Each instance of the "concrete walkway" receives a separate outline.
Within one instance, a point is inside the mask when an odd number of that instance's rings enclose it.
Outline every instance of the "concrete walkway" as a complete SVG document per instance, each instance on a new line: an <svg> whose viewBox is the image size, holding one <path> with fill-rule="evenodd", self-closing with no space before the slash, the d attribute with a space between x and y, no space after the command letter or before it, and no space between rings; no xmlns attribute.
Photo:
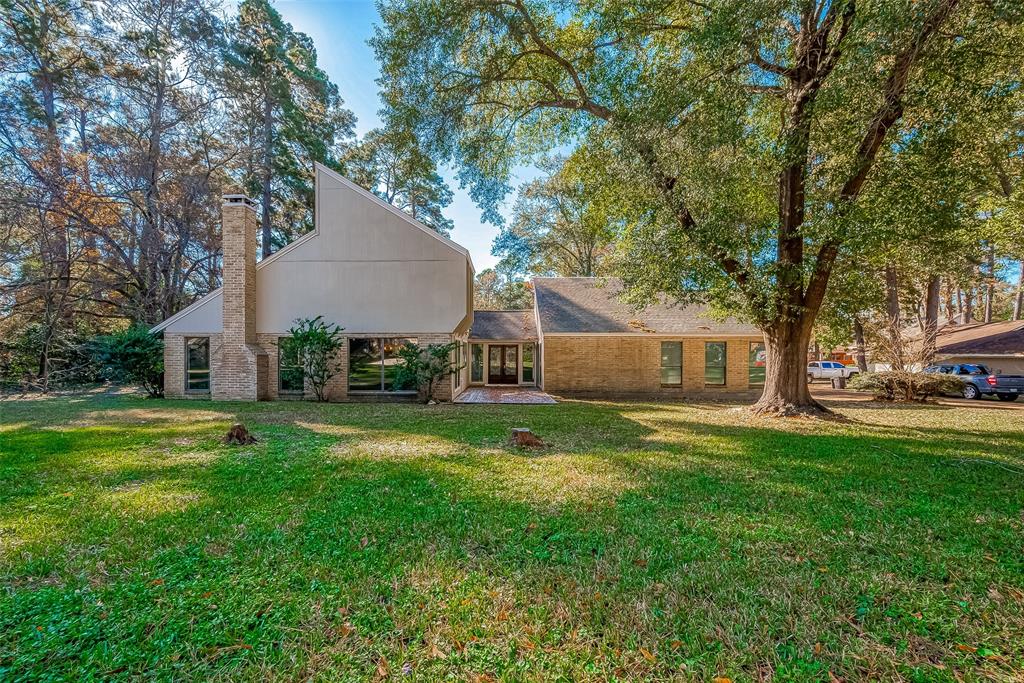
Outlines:
<svg viewBox="0 0 1024 683"><path fill-rule="evenodd" d="M453 403L472 404L557 404L556 400L546 393L535 388L511 386L507 387L469 387L455 399Z"/></svg>

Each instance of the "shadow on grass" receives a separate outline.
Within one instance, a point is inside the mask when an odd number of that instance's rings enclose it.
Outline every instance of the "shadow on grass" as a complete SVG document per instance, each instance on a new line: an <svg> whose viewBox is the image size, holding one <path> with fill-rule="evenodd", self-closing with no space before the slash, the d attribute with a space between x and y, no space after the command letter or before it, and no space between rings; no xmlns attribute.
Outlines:
<svg viewBox="0 0 1024 683"><path fill-rule="evenodd" d="M1021 625L1020 607L990 598L990 590L1020 585L1021 479L958 458L985 454L994 442L1021 452L1024 435L1012 429L963 434L950 428L828 425L820 431L715 423L723 410L644 404L569 403L558 406L458 406L454 407L273 405L106 402L13 416L0 446L1 536L28 536L0 557L0 674L259 678L269 672L281 679L379 674L381 661L410 661L424 678L484 673L538 677L668 677L683 666L697 678L731 672L754 677L764 666L812 681L827 669L856 679L870 671L903 672L923 664L913 648L894 653L889 644L913 636L936 646L940 660L957 665L957 643L982 639L1019 663L1010 631L988 630L980 614L997 612L1003 623ZM552 444L536 454L504 447L509 427L526 424ZM232 449L216 442L227 425L238 418L252 426L262 441L250 448ZM181 509L145 511L169 494ZM224 420L195 419L213 411Z"/></svg>

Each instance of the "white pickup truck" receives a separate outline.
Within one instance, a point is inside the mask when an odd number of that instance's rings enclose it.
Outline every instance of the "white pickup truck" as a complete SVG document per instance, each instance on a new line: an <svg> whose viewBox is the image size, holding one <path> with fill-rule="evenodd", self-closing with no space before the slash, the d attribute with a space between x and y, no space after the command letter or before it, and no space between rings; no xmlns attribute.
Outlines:
<svg viewBox="0 0 1024 683"><path fill-rule="evenodd" d="M807 364L807 378L809 383L815 380L830 380L836 378L842 378L847 379L859 373L858 367L848 367L837 361L812 361Z"/></svg>

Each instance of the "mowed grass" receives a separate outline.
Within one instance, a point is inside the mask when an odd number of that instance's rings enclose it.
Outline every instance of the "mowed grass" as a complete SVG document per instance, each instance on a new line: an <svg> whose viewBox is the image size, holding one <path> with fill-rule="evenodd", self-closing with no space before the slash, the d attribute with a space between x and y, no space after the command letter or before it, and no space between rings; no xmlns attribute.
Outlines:
<svg viewBox="0 0 1024 683"><path fill-rule="evenodd" d="M886 407L873 404L837 404L846 422L761 421L725 404L563 402L556 406L476 406L248 404L75 397L0 403L0 680L371 680L609 680L1019 680L1024 667L1024 413L996 407ZM504 445L513 426L529 426L550 444L540 452L521 452ZM238 419L261 439L254 447L227 447L218 439Z"/></svg>

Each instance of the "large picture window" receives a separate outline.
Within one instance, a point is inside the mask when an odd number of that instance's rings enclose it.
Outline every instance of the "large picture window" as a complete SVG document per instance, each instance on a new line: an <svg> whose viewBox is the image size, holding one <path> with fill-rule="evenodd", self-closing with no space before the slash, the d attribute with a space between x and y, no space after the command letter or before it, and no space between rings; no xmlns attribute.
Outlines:
<svg viewBox="0 0 1024 683"><path fill-rule="evenodd" d="M666 385L680 385L682 382L682 346L681 342L661 342L661 384Z"/></svg>
<svg viewBox="0 0 1024 683"><path fill-rule="evenodd" d="M471 344L471 382L476 383L483 383L484 358L484 348L482 344Z"/></svg>
<svg viewBox="0 0 1024 683"><path fill-rule="evenodd" d="M186 391L198 393L208 393L210 389L211 378L210 367L210 345L209 338L204 337L186 339Z"/></svg>
<svg viewBox="0 0 1024 683"><path fill-rule="evenodd" d="M297 345L292 337L281 337L278 341L278 375L279 379L278 388L280 394L302 394L304 390L304 375L299 356Z"/></svg>
<svg viewBox="0 0 1024 683"><path fill-rule="evenodd" d="M722 386L726 384L726 342L706 342L705 347L705 385Z"/></svg>
<svg viewBox="0 0 1024 683"><path fill-rule="evenodd" d="M750 386L758 386L765 384L766 370L766 353L764 343L758 342L751 342L749 346L749 354L748 377Z"/></svg>
<svg viewBox="0 0 1024 683"><path fill-rule="evenodd" d="M350 391L413 391L415 387L402 384L398 374L402 361L397 351L405 344L417 344L416 338L349 338L349 370L348 387Z"/></svg>

